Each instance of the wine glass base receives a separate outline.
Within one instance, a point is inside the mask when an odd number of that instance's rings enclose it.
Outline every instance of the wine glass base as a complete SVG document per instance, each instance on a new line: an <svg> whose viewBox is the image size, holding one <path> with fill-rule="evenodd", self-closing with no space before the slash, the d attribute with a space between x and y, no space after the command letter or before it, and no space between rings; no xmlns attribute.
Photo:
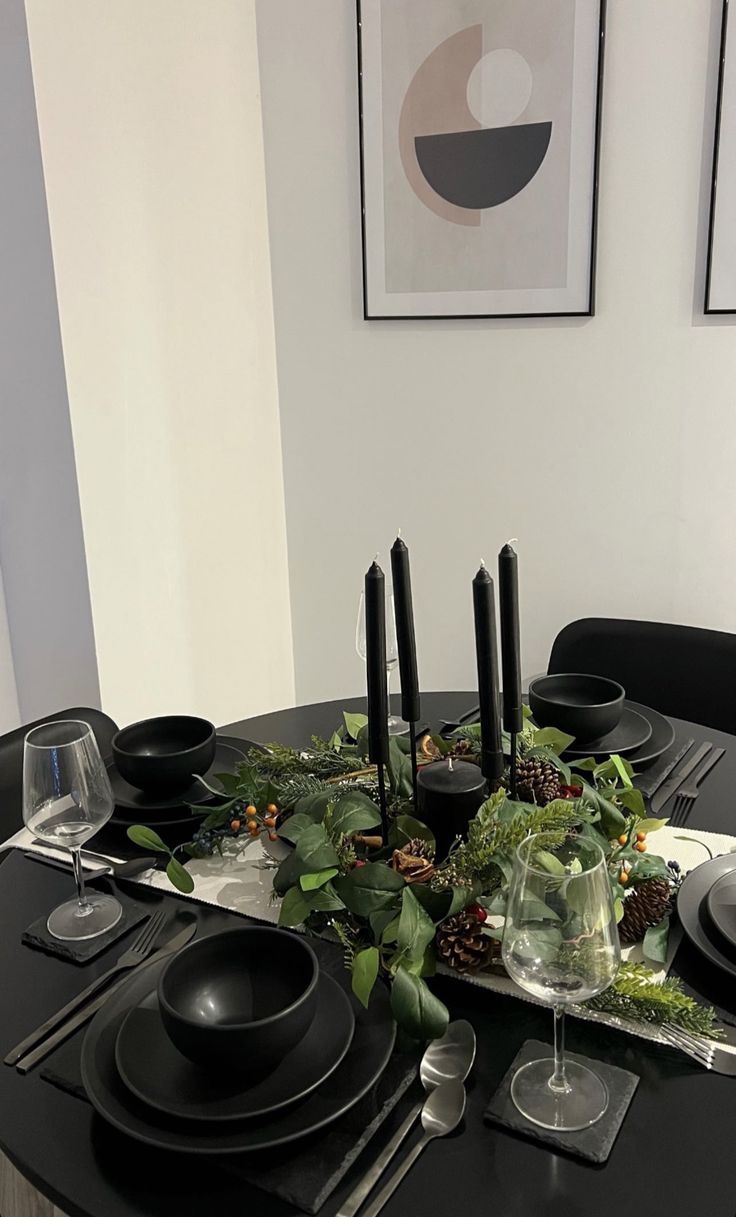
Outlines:
<svg viewBox="0 0 736 1217"><path fill-rule="evenodd" d="M77 899L70 900L54 909L47 921L47 928L52 937L68 941L80 941L89 939L104 933L114 927L119 921L122 915L122 907L115 897L106 894L88 893L86 905L81 907Z"/></svg>
<svg viewBox="0 0 736 1217"><path fill-rule="evenodd" d="M552 1089L550 1083L554 1069L554 1059L546 1058L525 1064L514 1075L511 1085L511 1096L519 1112L531 1122L544 1128L559 1131L574 1131L586 1128L598 1121L607 1109L609 1100L608 1090L604 1082L591 1070L575 1061L566 1060L565 1069L569 1090L562 1092Z"/></svg>
<svg viewBox="0 0 736 1217"><path fill-rule="evenodd" d="M388 720L388 732L389 736L400 735L406 734L410 728L410 724L398 716L389 715Z"/></svg>

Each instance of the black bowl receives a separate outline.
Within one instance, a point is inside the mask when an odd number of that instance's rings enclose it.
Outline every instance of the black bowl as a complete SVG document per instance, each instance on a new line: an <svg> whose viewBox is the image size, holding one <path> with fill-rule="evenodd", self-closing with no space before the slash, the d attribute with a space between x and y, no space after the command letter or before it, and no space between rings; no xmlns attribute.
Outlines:
<svg viewBox="0 0 736 1217"><path fill-rule="evenodd" d="M619 722L624 708L625 690L619 683L603 677L583 674L556 674L536 678L529 684L529 704L535 720L540 726L553 726L575 737L578 743L600 738L614 729Z"/></svg>
<svg viewBox="0 0 736 1217"><path fill-rule="evenodd" d="M305 938L274 927L255 926L226 931L194 942L172 958L161 975L158 988L161 1016L168 1035L180 1052L198 1065L222 1068L254 1077L264 1075L299 1042L311 1024L316 1012L319 969L315 954Z"/></svg>
<svg viewBox="0 0 736 1217"><path fill-rule="evenodd" d="M112 740L112 753L117 769L126 781L141 790L174 794L191 785L193 774L205 774L214 760L216 745L215 729L213 724L201 718L179 715L152 718L135 723L118 731Z"/></svg>

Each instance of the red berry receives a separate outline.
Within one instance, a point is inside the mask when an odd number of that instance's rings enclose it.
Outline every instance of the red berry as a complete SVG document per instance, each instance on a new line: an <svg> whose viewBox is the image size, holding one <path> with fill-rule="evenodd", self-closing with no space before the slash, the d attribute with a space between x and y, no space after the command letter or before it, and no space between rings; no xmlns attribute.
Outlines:
<svg viewBox="0 0 736 1217"><path fill-rule="evenodd" d="M366 861L362 859L357 859L352 866L355 868L361 868L366 865Z"/></svg>
<svg viewBox="0 0 736 1217"><path fill-rule="evenodd" d="M476 903L468 906L467 912L474 916L482 923L486 921L488 915L485 909Z"/></svg>

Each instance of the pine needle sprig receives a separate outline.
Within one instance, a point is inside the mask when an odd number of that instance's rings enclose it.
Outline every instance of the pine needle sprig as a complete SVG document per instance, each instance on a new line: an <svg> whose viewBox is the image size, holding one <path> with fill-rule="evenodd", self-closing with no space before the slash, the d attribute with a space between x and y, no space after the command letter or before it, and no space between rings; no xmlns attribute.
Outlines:
<svg viewBox="0 0 736 1217"><path fill-rule="evenodd" d="M654 1024L673 1023L691 1032L711 1038L719 1038L723 1033L715 1026L717 1015L712 1007L702 1005L683 991L679 978L672 975L658 982L651 971L639 963L623 962L616 979L607 990L584 1003L583 1007Z"/></svg>

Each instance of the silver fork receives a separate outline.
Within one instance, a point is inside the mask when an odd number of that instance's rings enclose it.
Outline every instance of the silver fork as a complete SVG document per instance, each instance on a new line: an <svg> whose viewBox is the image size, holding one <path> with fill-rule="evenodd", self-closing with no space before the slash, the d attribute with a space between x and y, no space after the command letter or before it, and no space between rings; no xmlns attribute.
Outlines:
<svg viewBox="0 0 736 1217"><path fill-rule="evenodd" d="M699 794L699 788L704 778L725 754L725 748L715 748L690 780L688 785L680 789L676 796L673 811L668 821L668 827L681 827L686 821Z"/></svg>
<svg viewBox="0 0 736 1217"><path fill-rule="evenodd" d="M159 910L148 919L130 946L119 958L113 966L95 980L12 1049L4 1058L4 1064L13 1065L96 993L116 974L137 966L144 961L151 952L166 915L164 910Z"/></svg>
<svg viewBox="0 0 736 1217"><path fill-rule="evenodd" d="M692 1058L709 1070L728 1076L736 1076L736 1053L730 1053L716 1042L694 1034L674 1024L665 1023L659 1028L668 1043Z"/></svg>

